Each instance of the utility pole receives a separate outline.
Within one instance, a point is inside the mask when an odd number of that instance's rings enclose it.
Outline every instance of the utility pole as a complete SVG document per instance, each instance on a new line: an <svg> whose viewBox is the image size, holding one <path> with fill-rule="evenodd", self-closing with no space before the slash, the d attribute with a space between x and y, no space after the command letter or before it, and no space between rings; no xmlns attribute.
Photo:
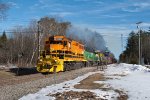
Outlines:
<svg viewBox="0 0 150 100"><path fill-rule="evenodd" d="M121 43L122 53L123 51L123 34L121 34Z"/></svg>
<svg viewBox="0 0 150 100"><path fill-rule="evenodd" d="M141 33L140 32L141 30L139 26L142 22L137 22L136 25L137 23L137 27L139 35L139 66L141 63L141 44L140 35Z"/></svg>
<svg viewBox="0 0 150 100"><path fill-rule="evenodd" d="M38 37L37 43L38 41L38 60L40 57L40 38L39 40L40 36L40 26L39 28L40 24L39 26L40 22L39 20L38 23L38 31L36 32L38 32L37 36L38 34L37 39Z"/></svg>

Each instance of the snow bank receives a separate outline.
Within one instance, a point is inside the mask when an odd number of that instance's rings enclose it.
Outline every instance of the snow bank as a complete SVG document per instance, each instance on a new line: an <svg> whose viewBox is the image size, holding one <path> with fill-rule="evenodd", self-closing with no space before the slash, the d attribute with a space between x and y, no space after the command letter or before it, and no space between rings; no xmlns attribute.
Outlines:
<svg viewBox="0 0 150 100"><path fill-rule="evenodd" d="M111 77L116 74L118 74L117 80L115 77L113 80L111 80L105 81L109 84L114 88L122 89L126 90L127 93L129 97L129 100L150 100L150 94L149 96L150 90L150 69L149 69L145 67L140 65L124 64L122 63L115 67L112 65L108 66L111 67L106 70L106 75L112 75ZM123 77L118 76L121 74L127 75Z"/></svg>

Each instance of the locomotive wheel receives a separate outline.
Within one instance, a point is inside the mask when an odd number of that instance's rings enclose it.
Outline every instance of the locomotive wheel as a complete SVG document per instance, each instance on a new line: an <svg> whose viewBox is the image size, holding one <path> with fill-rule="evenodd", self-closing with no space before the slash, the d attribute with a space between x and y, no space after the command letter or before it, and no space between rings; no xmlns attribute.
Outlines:
<svg viewBox="0 0 150 100"><path fill-rule="evenodd" d="M64 71L65 71L69 70L67 69L67 65L68 64L64 63Z"/></svg>
<svg viewBox="0 0 150 100"><path fill-rule="evenodd" d="M70 69L70 64L66 62L64 62L64 71L69 71Z"/></svg>

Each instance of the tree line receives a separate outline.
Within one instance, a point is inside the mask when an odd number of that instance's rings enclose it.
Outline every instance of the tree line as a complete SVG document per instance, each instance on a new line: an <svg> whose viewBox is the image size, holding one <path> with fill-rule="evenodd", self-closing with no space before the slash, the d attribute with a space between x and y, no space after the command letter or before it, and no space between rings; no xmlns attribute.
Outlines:
<svg viewBox="0 0 150 100"><path fill-rule="evenodd" d="M88 31L80 32L82 35L77 35L76 31L67 31L70 30L72 26L70 22L62 21L60 21L55 18L48 17L44 17L39 20L40 21L34 20L32 20L26 27L24 26L17 26L11 30L12 31L8 33L4 31L0 37L0 64L14 64L18 66L19 67L24 67L37 65L36 64L38 56L38 40L40 43L40 50L44 50L44 46L45 38L52 35L63 35L68 37L68 38L76 40L83 43L84 44L86 44L86 48L91 48L96 50L102 45L103 47L101 48L105 48L105 43L101 35L100 35L96 32L93 33L97 36L92 36L92 37L88 35L86 36L86 33L89 32L88 34L92 33L91 31L86 29ZM68 33L73 32L75 33L70 34ZM83 38L85 37L89 37L87 38ZM39 35L38 33L39 31Z"/></svg>
<svg viewBox="0 0 150 100"><path fill-rule="evenodd" d="M150 51L149 53L150 49L150 31L143 31L141 30L137 33L136 34L133 30L129 35L129 36L127 40L127 44L126 49L122 52L124 53L121 53L119 58L120 60L120 62L135 64L138 64L139 60L139 32L140 34L140 42L141 40L140 45L141 45L140 48L141 53L140 57L141 55L141 61L139 62L146 64L150 64Z"/></svg>
<svg viewBox="0 0 150 100"><path fill-rule="evenodd" d="M12 31L8 33L4 31L0 37L0 64L14 64L21 67L30 66L36 65L38 53L37 46L38 48L38 37L39 37L40 45L41 48L39 49L43 49L44 47L44 41L47 36L54 35L54 34L61 35L59 34L63 35L65 34L69 24L68 22L58 22L53 18L43 17L45 18L41 18L40 21L32 20L26 27L24 26L17 26L11 30ZM40 35L41 36L38 36L38 30ZM39 26L39 31L38 29Z"/></svg>

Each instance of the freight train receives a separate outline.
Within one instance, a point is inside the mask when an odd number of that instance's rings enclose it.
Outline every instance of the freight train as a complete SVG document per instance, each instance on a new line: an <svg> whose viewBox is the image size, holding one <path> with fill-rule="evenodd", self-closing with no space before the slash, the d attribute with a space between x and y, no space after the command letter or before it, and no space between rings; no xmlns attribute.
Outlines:
<svg viewBox="0 0 150 100"><path fill-rule="evenodd" d="M72 40L64 36L51 36L47 38L44 45L44 51L41 51L40 53L40 57L37 64L37 71L41 73L47 73L54 72L67 71L84 67L91 66L97 66L101 65L105 63L112 63L111 57L107 56L107 58L104 53L98 52L90 52L86 51L83 44L74 40ZM108 59L109 57L109 61Z"/></svg>

